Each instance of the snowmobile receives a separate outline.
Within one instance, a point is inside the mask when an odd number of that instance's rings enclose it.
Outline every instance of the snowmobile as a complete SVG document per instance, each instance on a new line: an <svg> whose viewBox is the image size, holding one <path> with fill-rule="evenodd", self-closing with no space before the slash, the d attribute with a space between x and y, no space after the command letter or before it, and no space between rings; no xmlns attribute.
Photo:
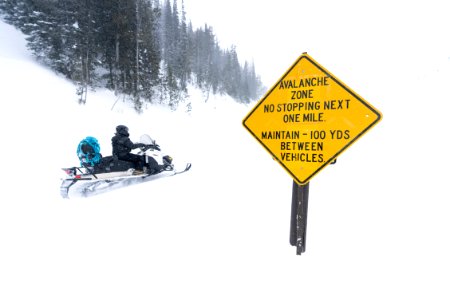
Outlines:
<svg viewBox="0 0 450 300"><path fill-rule="evenodd" d="M173 163L173 159L168 155L164 155L154 141L149 135L142 135L139 142L146 146L133 150L133 153L145 156L146 165L143 170L137 170L133 162L121 160L114 156L108 156L102 157L100 161L93 166L82 162L82 166L78 167L62 168L66 175L60 187L60 193L63 198L69 198L69 196L76 196L87 197L128 185L147 181L163 177L171 176L186 172L191 168L191 164L187 163L179 170ZM155 169L154 167L154 160L159 166Z"/></svg>

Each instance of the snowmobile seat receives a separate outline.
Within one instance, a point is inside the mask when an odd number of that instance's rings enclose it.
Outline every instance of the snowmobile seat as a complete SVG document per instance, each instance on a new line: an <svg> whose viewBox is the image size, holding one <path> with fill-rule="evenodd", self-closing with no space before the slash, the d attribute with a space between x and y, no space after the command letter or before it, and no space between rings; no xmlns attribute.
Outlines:
<svg viewBox="0 0 450 300"><path fill-rule="evenodd" d="M116 172L121 171L125 171L131 168L135 168L135 167L134 163L127 161L120 160L115 156L106 156L101 159L99 163L94 166L95 170L94 171L95 173Z"/></svg>

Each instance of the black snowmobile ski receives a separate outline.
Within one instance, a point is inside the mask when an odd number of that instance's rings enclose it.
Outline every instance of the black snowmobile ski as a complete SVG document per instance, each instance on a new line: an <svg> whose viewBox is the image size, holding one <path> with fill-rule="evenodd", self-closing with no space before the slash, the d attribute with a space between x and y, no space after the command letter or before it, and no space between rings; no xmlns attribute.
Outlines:
<svg viewBox="0 0 450 300"><path fill-rule="evenodd" d="M174 174L172 175L175 175L183 173L189 170L190 170L190 169L192 165L191 163L187 163L184 169L178 171L174 171Z"/></svg>

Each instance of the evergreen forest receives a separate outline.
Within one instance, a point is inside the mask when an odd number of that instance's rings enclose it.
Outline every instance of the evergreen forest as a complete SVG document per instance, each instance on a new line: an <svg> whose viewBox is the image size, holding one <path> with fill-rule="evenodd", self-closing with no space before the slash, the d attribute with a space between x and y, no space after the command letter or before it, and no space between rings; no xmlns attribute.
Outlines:
<svg viewBox="0 0 450 300"><path fill-rule="evenodd" d="M187 20L183 0L180 9L177 0L66 0L0 0L0 13L3 20L21 30L27 37L27 46L37 59L75 84L79 103L87 103L88 91L98 88L108 88L132 103L137 111L142 111L145 103L161 103L175 109L186 99L188 84L194 85L208 94L228 94L238 102L247 103L258 98L262 94L263 87L260 78L256 73L253 62L240 63L235 45L228 49L222 49L211 27L206 24L200 28L194 29L191 22Z"/></svg>

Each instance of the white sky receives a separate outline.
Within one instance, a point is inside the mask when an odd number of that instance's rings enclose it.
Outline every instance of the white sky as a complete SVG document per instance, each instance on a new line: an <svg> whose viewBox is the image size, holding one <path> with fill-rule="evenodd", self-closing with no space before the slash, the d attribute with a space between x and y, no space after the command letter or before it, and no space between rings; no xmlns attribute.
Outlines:
<svg viewBox="0 0 450 300"><path fill-rule="evenodd" d="M196 27L206 23L212 26L221 44L225 47L232 44L236 45L241 58L249 60L254 59L256 67L266 85L272 86L298 57L304 52L308 52L311 56L330 69L348 66L356 67L359 75L363 71L368 72L379 66L379 62L369 63L377 56L393 65L411 63L426 56L428 58L438 55L446 58L450 57L450 42L447 38L450 30L450 23L447 13L447 1L440 0L422 1L398 1L394 0L366 1L345 0L341 1L306 1L302 0L250 1L184 0L188 17Z"/></svg>

